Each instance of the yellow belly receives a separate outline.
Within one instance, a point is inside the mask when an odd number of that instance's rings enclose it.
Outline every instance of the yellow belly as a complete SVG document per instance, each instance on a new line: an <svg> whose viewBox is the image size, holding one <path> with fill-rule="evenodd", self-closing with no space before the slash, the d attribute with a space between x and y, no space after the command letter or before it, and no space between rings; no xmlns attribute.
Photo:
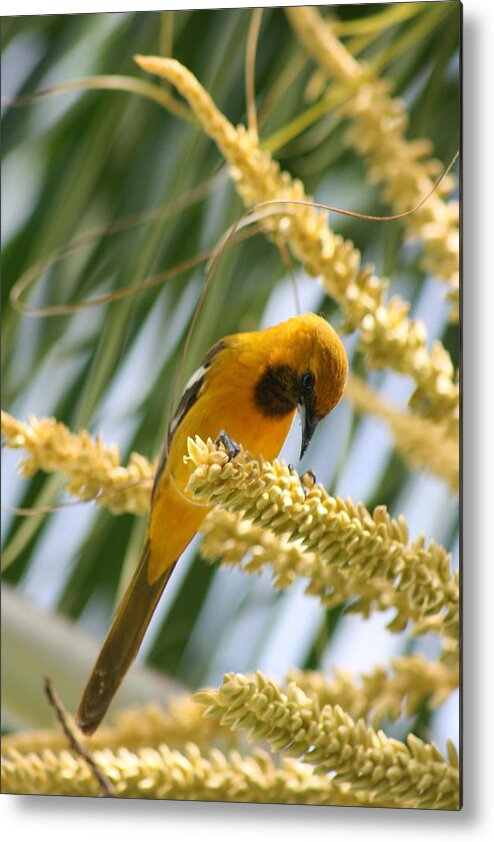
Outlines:
<svg viewBox="0 0 494 842"><path fill-rule="evenodd" d="M148 571L148 579L153 582L177 560L192 539L210 508L206 506L188 501L185 496L185 489L191 470L190 463L185 464L183 458L187 452L187 437L198 434L204 441L209 437L214 440L222 430L256 457L261 455L270 461L278 456L291 426L294 412L280 419L266 419L257 413L247 413L240 411L238 404L225 405L222 410L220 424L203 410L199 401L197 406L192 408L173 436L166 467L156 487L148 530L151 550Z"/></svg>

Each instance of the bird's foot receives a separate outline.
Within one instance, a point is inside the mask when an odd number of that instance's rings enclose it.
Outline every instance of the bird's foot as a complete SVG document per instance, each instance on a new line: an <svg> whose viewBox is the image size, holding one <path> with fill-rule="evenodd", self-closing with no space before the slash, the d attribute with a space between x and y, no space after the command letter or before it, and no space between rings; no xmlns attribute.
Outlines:
<svg viewBox="0 0 494 842"><path fill-rule="evenodd" d="M223 444L230 460L236 457L240 451L240 448L236 441L229 436L224 430L221 430L214 442L216 446Z"/></svg>

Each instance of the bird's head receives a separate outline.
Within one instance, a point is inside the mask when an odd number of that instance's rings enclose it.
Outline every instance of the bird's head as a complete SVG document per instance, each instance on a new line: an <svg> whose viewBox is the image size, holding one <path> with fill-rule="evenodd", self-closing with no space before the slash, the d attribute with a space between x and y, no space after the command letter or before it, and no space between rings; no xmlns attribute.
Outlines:
<svg viewBox="0 0 494 842"><path fill-rule="evenodd" d="M262 372L255 389L255 401L265 416L281 416L297 408L301 416L302 430L301 459L305 453L319 421L327 415L340 401L345 387L348 370L347 356L343 344L335 331L324 318L311 313L291 319L264 332L266 339L266 357Z"/></svg>

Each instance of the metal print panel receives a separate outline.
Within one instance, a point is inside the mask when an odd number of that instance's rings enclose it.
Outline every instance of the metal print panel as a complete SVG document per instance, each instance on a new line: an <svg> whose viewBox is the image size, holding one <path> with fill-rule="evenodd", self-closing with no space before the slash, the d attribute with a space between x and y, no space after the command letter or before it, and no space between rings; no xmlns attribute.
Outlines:
<svg viewBox="0 0 494 842"><path fill-rule="evenodd" d="M459 199L461 6L457 1L7 17L2 26L3 156L3 370L2 789L3 793L198 801L243 802L456 811L460 808L459 361L460 279Z"/></svg>

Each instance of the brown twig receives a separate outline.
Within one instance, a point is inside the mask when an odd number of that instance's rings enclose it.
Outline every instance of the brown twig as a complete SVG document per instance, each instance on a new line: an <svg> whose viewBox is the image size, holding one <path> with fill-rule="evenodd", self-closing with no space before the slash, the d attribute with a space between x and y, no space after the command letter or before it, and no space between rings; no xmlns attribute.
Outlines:
<svg viewBox="0 0 494 842"><path fill-rule="evenodd" d="M99 784L101 789L101 795L104 797L115 797L116 793L110 780L99 767L89 750L84 746L76 736L73 729L69 724L67 715L62 702L54 688L50 678L44 676L44 689L49 703L54 710L57 718L72 749L77 755L83 758L88 765Z"/></svg>

